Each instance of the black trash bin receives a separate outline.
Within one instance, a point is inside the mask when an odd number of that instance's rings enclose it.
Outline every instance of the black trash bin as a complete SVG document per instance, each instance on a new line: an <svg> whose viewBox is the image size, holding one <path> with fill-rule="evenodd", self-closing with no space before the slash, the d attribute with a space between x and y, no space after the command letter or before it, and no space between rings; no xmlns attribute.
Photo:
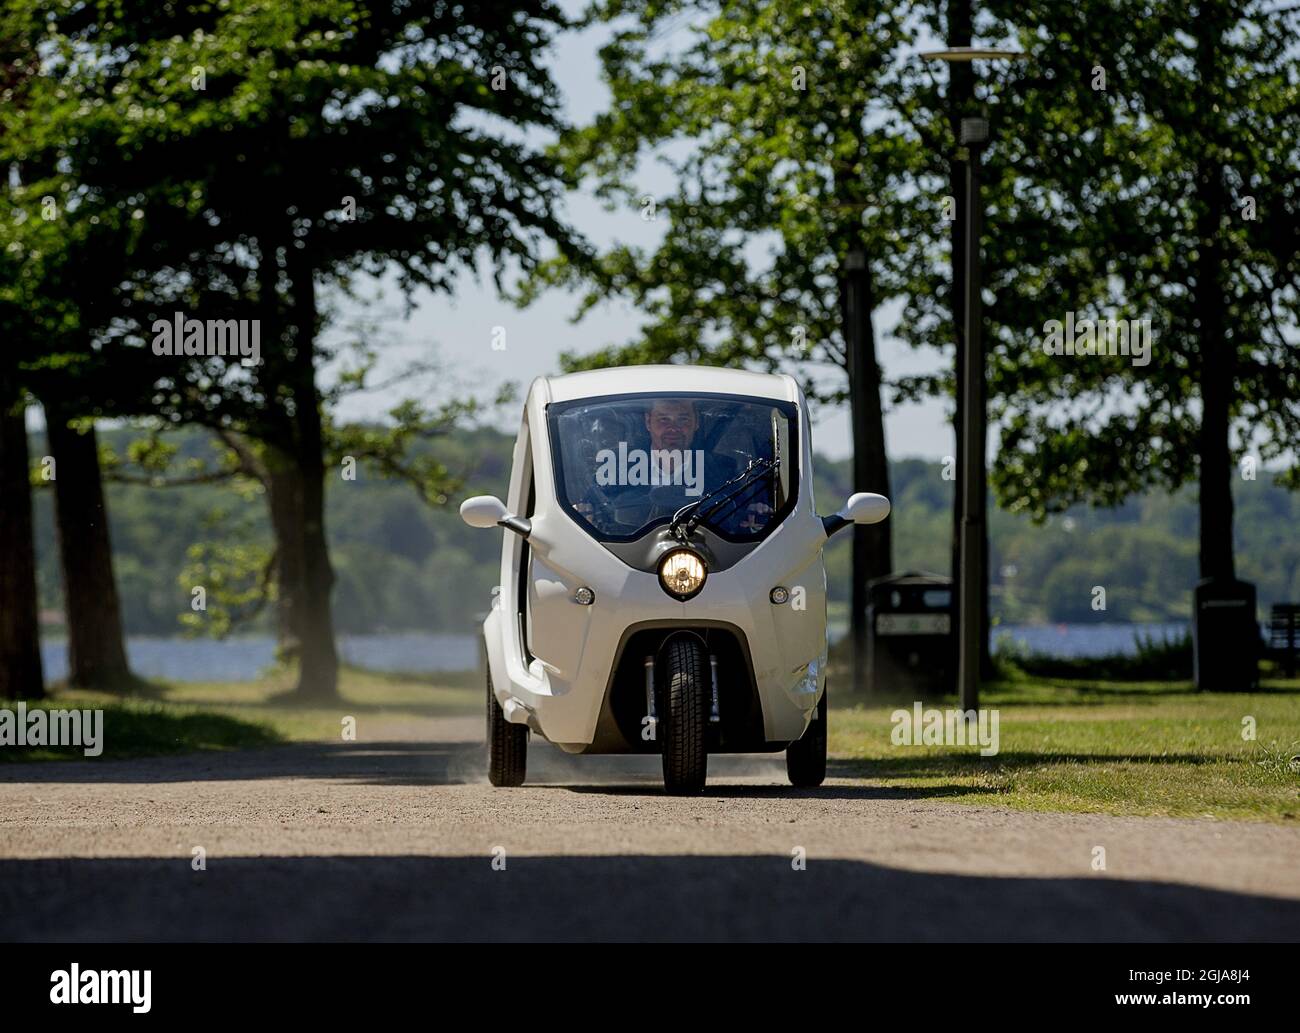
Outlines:
<svg viewBox="0 0 1300 1033"><path fill-rule="evenodd" d="M1256 615L1256 590L1253 584L1233 579L1206 578L1199 582L1194 593L1193 628L1194 680L1199 691L1251 691L1259 688L1258 663L1260 651L1260 631Z"/></svg>
<svg viewBox="0 0 1300 1033"><path fill-rule="evenodd" d="M920 698L952 693L956 688L956 638L953 618L952 581L949 577L919 572L906 572L873 579L868 586L868 624L865 690L872 694L902 695Z"/></svg>

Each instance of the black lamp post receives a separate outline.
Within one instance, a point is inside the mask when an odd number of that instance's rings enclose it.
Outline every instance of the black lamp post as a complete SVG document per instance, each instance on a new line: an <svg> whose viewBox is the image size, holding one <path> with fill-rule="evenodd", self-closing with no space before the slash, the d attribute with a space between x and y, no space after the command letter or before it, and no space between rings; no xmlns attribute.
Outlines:
<svg viewBox="0 0 1300 1033"><path fill-rule="evenodd" d="M957 674L960 705L963 710L978 709L981 648L985 549L987 407L985 355L982 340L981 276L979 239L981 219L979 172L981 153L988 140L988 121L972 116L961 120L960 141L967 150L964 205L965 235L965 268L962 451L960 462L961 506L959 548L962 561L958 580L959 630Z"/></svg>
<svg viewBox="0 0 1300 1033"><path fill-rule="evenodd" d="M954 265L961 260L964 267L962 386L962 436L957 493L960 509L959 568L956 572L958 609L957 674L960 705L963 710L978 710L980 667L982 651L987 488L986 479L986 360L981 333L982 323L979 237L982 211L979 176L981 155L989 139L989 123L984 117L962 117L959 142L966 153L966 170L962 217L965 224L965 255L953 255ZM922 58L952 62L1025 57L1021 52L977 47L961 47L921 54Z"/></svg>

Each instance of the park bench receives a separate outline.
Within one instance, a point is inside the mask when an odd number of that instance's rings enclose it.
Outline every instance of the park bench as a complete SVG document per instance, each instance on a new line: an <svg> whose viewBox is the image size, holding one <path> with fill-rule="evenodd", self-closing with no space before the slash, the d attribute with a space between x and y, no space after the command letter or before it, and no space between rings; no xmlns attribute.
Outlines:
<svg viewBox="0 0 1300 1033"><path fill-rule="evenodd" d="M1296 677L1297 665L1297 658L1300 654L1300 604L1276 604L1271 607L1269 626L1268 653L1270 657L1282 663L1287 678Z"/></svg>

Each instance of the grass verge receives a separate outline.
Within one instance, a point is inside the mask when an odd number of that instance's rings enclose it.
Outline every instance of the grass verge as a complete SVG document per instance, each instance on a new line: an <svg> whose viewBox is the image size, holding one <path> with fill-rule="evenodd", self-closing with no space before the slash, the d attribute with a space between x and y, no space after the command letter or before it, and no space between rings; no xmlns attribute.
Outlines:
<svg viewBox="0 0 1300 1033"><path fill-rule="evenodd" d="M407 729L420 720L435 717L482 714L483 689L474 674L448 676L436 685L426 676L375 673L346 668L340 672L338 701L305 701L292 696L294 676L283 669L251 682L142 683L123 695L55 686L49 699L26 703L29 710L37 707L104 709L103 758L120 758L257 747L297 741L340 741L345 717L354 719L360 738L373 740L386 731ZM82 758L81 747L0 746L0 762ZM0 701L0 708L16 709L17 703Z"/></svg>
<svg viewBox="0 0 1300 1033"><path fill-rule="evenodd" d="M0 748L0 762L84 759L113 759L268 746L284 740L270 726L195 707L171 706L140 699L127 699L96 693L66 693L46 700L25 702L26 711L82 708L103 711L102 723L94 736L99 753L89 758L85 750L90 747L91 728L87 728L81 745L63 746L6 744ZM17 712L18 702L0 700L0 708Z"/></svg>
<svg viewBox="0 0 1300 1033"><path fill-rule="evenodd" d="M912 700L836 707L829 721L830 776L858 778L916 796L1022 809L1137 815L1228 818L1288 822L1300 820L1300 682L1275 682L1252 694L1196 693L1188 683L1130 683L1035 678L987 684L981 694L981 707L999 712L999 751L996 756L980 757L977 746L894 745L892 712L912 708ZM956 708L955 698L926 701L926 707ZM1242 737L1253 728L1254 740Z"/></svg>

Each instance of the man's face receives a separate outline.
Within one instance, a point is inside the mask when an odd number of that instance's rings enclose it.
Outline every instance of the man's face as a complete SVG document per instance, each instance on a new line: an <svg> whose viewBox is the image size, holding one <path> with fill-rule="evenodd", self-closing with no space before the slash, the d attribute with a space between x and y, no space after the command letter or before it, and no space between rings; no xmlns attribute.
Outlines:
<svg viewBox="0 0 1300 1033"><path fill-rule="evenodd" d="M654 402L645 419L653 450L682 450L690 447L699 422L692 403L684 400L663 400Z"/></svg>

